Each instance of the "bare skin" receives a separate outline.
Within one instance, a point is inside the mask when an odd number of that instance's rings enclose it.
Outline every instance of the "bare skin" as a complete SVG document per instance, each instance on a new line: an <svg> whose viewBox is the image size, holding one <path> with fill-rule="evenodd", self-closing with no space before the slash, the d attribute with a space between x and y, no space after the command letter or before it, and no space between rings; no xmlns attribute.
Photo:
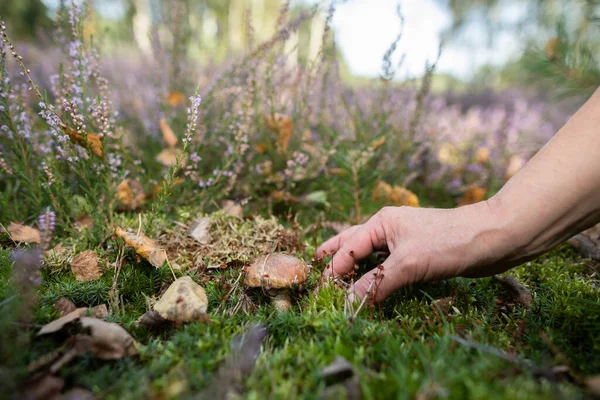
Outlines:
<svg viewBox="0 0 600 400"><path fill-rule="evenodd" d="M389 251L390 255L383 264L384 269L378 273L375 269L363 275L351 290L351 295L363 299L370 287L374 302L380 302L399 288L413 283L439 280L458 276L475 277L490 276L507 270L545 252L581 231L600 222L600 87L595 93L553 138L493 197L486 201L454 209L425 209L405 207L385 207L364 224L351 227L325 242L317 250L317 257L335 254L324 273L325 277L347 274L357 262L377 250Z"/></svg>

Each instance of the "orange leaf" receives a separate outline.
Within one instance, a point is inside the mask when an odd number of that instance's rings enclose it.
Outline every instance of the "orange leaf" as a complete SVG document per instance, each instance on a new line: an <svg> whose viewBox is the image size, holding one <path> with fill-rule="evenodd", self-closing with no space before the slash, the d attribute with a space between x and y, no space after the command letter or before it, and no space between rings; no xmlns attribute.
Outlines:
<svg viewBox="0 0 600 400"><path fill-rule="evenodd" d="M8 231L11 237L15 242L30 243L41 243L41 237L40 233L37 229L27 226L23 225L19 223L11 222L8 227Z"/></svg>
<svg viewBox="0 0 600 400"><path fill-rule="evenodd" d="M99 279L103 274L103 272L99 266L99 258L95 252L91 250L86 250L75 257L71 265L71 269L78 281L86 282Z"/></svg>
<svg viewBox="0 0 600 400"><path fill-rule="evenodd" d="M125 179L117 186L116 196L119 202L117 209L124 211L132 211L144 204L146 196L144 192L141 184L137 181L129 179Z"/></svg>
<svg viewBox="0 0 600 400"><path fill-rule="evenodd" d="M176 91L172 91L167 95L166 100L166 102L169 106L174 107L176 107L181 104L185 101L185 96L180 92Z"/></svg>
<svg viewBox="0 0 600 400"><path fill-rule="evenodd" d="M264 143L260 142L262 143L257 143L255 146L255 150L260 154L264 154L267 150L268 145L265 143Z"/></svg>
<svg viewBox="0 0 600 400"><path fill-rule="evenodd" d="M115 230L115 235L124 239L125 243L133 248L136 252L139 255L148 261L155 267L158 268L162 267L167 258L165 250L161 248L151 239L142 233L138 235L117 227Z"/></svg>
<svg viewBox="0 0 600 400"><path fill-rule="evenodd" d="M379 181L374 188L372 194L372 201L375 202L380 202L386 200L391 193L392 189L391 185L390 185L383 181Z"/></svg>
<svg viewBox="0 0 600 400"><path fill-rule="evenodd" d="M277 150L281 153L286 152L293 132L293 124L292 120L288 117L278 113L276 113L271 115L267 114L264 117L265 122L270 130L277 135L276 146Z"/></svg>
<svg viewBox="0 0 600 400"><path fill-rule="evenodd" d="M382 137L373 141L371 146L373 151L377 149L383 145L386 141L386 136L382 136Z"/></svg>
<svg viewBox="0 0 600 400"><path fill-rule="evenodd" d="M388 202L396 206L402 206L419 207L419 200L417 196L411 191L403 187L394 186L388 196L387 199Z"/></svg>
<svg viewBox="0 0 600 400"><path fill-rule="evenodd" d="M458 203L459 206L463 206L465 205L477 203L485 199L487 193L486 189L480 187L476 185L471 185L467 190L463 196Z"/></svg>
<svg viewBox="0 0 600 400"><path fill-rule="evenodd" d="M66 131L72 143L88 148L91 152L99 158L103 158L104 155L103 150L103 144L102 140L98 134L90 133L85 136L71 128L66 127Z"/></svg>
<svg viewBox="0 0 600 400"><path fill-rule="evenodd" d="M168 124L165 118L161 118L159 121L159 125L163 138L164 141L167 145L168 146L172 148L176 146L178 142L178 139L171 128Z"/></svg>

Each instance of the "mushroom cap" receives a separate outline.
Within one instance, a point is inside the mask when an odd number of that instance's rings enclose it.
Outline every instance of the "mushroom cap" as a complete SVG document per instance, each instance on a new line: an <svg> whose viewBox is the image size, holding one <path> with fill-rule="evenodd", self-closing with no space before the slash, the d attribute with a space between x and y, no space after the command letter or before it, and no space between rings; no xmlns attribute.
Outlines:
<svg viewBox="0 0 600 400"><path fill-rule="evenodd" d="M294 285L302 283L309 277L310 269L306 263L299 259L290 255L281 253L273 253L258 257L246 270L246 274L244 284L250 287L267 287L277 289L287 288Z"/></svg>
<svg viewBox="0 0 600 400"><path fill-rule="evenodd" d="M174 281L158 302L154 304L154 311L158 313L162 318L176 322L187 322L204 319L207 313L208 301L206 294L203 288L192 280L189 276L184 276Z"/></svg>

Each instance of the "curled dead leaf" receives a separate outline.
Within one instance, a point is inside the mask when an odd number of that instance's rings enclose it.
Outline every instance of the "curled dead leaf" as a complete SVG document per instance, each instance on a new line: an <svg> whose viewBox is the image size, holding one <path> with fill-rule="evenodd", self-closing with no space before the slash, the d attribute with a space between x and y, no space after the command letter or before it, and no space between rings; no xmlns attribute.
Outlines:
<svg viewBox="0 0 600 400"><path fill-rule="evenodd" d="M471 185L467 190L461 199L459 200L458 205L461 206L477 203L485 199L487 193L486 189L480 187L476 185Z"/></svg>
<svg viewBox="0 0 600 400"><path fill-rule="evenodd" d="M87 311L87 307L78 308L64 316L57 319L43 326L40 330L37 335L41 335L54 333L62 330L64 326L78 319Z"/></svg>
<svg viewBox="0 0 600 400"><path fill-rule="evenodd" d="M87 148L95 155L99 158L104 158L103 146L103 142L101 138L98 134L90 133L84 135L71 128L67 127L66 131L70 139L73 143L83 147Z"/></svg>
<svg viewBox="0 0 600 400"><path fill-rule="evenodd" d="M223 211L227 214L231 216L242 217L243 215L243 207L238 203L232 200L223 200L220 204L222 208Z"/></svg>
<svg viewBox="0 0 600 400"><path fill-rule="evenodd" d="M106 360L115 359L120 359L138 354L133 337L122 327L115 323L111 323L98 319L86 317L81 317L80 322L82 327L89 330L91 341L91 352L94 357ZM88 336L86 335L77 335L80 336Z"/></svg>
<svg viewBox="0 0 600 400"><path fill-rule="evenodd" d="M178 139L164 117L159 120L159 125L162 135L163 139L167 146L173 148L177 145L178 141Z"/></svg>
<svg viewBox="0 0 600 400"><path fill-rule="evenodd" d="M14 222L11 222L8 227L8 231L13 241L17 242L26 243L41 243L41 237L40 233L37 229Z"/></svg>
<svg viewBox="0 0 600 400"><path fill-rule="evenodd" d="M176 107L183 103L185 101L185 97L184 94L178 91L170 91L165 100L168 105L172 107Z"/></svg>
<svg viewBox="0 0 600 400"><path fill-rule="evenodd" d="M62 316L62 315L66 315L76 310L77 308L74 303L64 297L61 297L54 305L57 312Z"/></svg>
<svg viewBox="0 0 600 400"><path fill-rule="evenodd" d="M210 217L203 217L193 223L189 231L189 236L197 241L202 244L206 244L210 243L211 238L210 237L210 229L211 221Z"/></svg>
<svg viewBox="0 0 600 400"><path fill-rule="evenodd" d="M207 317L208 300L204 289L188 276L184 276L174 281L169 287L158 302L154 304L154 310L163 318L177 323L181 323L195 321L204 321Z"/></svg>
<svg viewBox="0 0 600 400"><path fill-rule="evenodd" d="M114 232L116 236L121 237L127 245L131 246L136 252L138 254L152 264L154 267L159 268L163 265L167 258L165 250L161 248L151 239L142 233L138 235L117 227Z"/></svg>
<svg viewBox="0 0 600 400"><path fill-rule="evenodd" d="M99 279L103 274L103 272L99 265L99 256L92 250L86 250L75 257L72 262L71 269L74 274L76 279L79 281L85 282Z"/></svg>
<svg viewBox="0 0 600 400"><path fill-rule="evenodd" d="M117 209L120 211L132 211L143 205L146 198L142 185L137 181L130 179L124 179L117 187L116 195L118 202Z"/></svg>
<svg viewBox="0 0 600 400"><path fill-rule="evenodd" d="M286 153L293 131L293 124L292 120L288 117L278 113L273 114L265 114L264 119L267 126L276 136L276 147L278 152L282 153Z"/></svg>

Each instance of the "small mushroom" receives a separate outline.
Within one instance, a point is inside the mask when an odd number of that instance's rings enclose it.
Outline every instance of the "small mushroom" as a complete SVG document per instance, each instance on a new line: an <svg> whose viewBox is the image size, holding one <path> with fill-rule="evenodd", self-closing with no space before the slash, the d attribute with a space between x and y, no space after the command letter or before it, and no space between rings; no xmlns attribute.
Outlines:
<svg viewBox="0 0 600 400"><path fill-rule="evenodd" d="M261 287L268 293L271 298L271 302L278 311L285 311L289 309L291 305L288 293L288 289L292 286L300 284L306 281L310 272L309 266L301 260L293 256L281 253L273 253L258 257L245 271L246 274L244 284L249 287Z"/></svg>

